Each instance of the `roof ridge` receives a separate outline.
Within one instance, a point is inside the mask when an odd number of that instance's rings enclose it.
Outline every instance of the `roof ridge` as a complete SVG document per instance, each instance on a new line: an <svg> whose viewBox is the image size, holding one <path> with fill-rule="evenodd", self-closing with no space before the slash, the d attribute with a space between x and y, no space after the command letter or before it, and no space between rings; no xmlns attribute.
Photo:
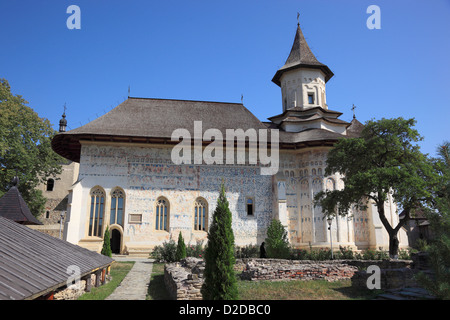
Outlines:
<svg viewBox="0 0 450 320"><path fill-rule="evenodd" d="M235 102L222 102L218 101L198 100L180 99L176 99L158 98L138 97L128 97L128 99L150 100L172 101L177 101L192 102L209 103L222 104L226 104L243 105L243 103Z"/></svg>

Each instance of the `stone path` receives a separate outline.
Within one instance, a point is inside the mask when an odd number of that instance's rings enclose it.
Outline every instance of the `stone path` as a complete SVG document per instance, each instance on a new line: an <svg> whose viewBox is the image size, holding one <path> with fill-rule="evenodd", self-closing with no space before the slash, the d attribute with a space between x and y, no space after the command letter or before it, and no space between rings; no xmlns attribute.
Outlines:
<svg viewBox="0 0 450 320"><path fill-rule="evenodd" d="M114 261L136 261L133 267L112 294L105 299L107 300L145 300L147 292L153 265L153 260L146 258L131 258L124 256L113 256Z"/></svg>

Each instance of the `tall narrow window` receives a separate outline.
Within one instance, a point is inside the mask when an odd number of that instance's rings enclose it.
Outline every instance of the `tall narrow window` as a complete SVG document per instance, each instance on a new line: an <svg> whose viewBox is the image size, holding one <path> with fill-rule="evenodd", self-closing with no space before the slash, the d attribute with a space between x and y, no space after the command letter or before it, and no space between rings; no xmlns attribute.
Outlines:
<svg viewBox="0 0 450 320"><path fill-rule="evenodd" d="M48 178L47 183L46 191L53 191L54 185L54 179L49 179Z"/></svg>
<svg viewBox="0 0 450 320"><path fill-rule="evenodd" d="M159 198L157 201L156 208L156 212L155 219L156 217L155 225L155 229L158 230L163 230L168 231L168 224L169 208L169 204L167 200L163 198Z"/></svg>
<svg viewBox="0 0 450 320"><path fill-rule="evenodd" d="M115 224L121 225L123 228L124 206L124 197L125 199L124 193L121 189L115 188L111 194L111 200L110 221L110 225Z"/></svg>
<svg viewBox="0 0 450 320"><path fill-rule="evenodd" d="M312 93L308 93L308 103L310 104L314 104L314 94Z"/></svg>
<svg viewBox="0 0 450 320"><path fill-rule="evenodd" d="M102 189L97 187L91 190L91 201L90 212L89 227L89 231L88 235L93 236L102 237L103 220L105 201L105 195Z"/></svg>
<svg viewBox="0 0 450 320"><path fill-rule="evenodd" d="M247 215L252 216L254 213L254 200L251 198L247 198L246 203L246 207Z"/></svg>
<svg viewBox="0 0 450 320"><path fill-rule="evenodd" d="M207 211L208 207L206 201L200 198L199 198L195 201L194 206L194 230L207 231Z"/></svg>

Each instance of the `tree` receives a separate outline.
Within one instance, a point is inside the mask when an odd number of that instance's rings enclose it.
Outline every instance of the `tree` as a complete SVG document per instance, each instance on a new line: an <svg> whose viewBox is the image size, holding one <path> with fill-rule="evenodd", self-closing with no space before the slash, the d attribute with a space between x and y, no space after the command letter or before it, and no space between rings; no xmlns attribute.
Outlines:
<svg viewBox="0 0 450 320"><path fill-rule="evenodd" d="M177 242L176 257L176 261L180 261L182 259L186 258L186 247L181 232L179 232L178 243Z"/></svg>
<svg viewBox="0 0 450 320"><path fill-rule="evenodd" d="M435 167L441 179L440 183L433 199L433 206L429 208L427 216L434 236L433 240L428 244L427 249L430 265L434 275L431 277L423 273L418 274L417 281L438 298L443 299L450 299L450 143L447 141L438 147L438 154L439 158L435 159Z"/></svg>
<svg viewBox="0 0 450 320"><path fill-rule="evenodd" d="M391 258L396 258L398 254L398 240L397 235L400 228L410 219L410 211L432 201L432 191L437 182L437 175L429 158L420 152L420 147L414 143L423 140L416 129L412 129L416 122L413 118L406 120L402 118L376 120L366 122L360 137L340 140L328 154L327 167L324 174L329 175L337 172L343 175L344 190L322 191L315 196L315 206L321 206L324 213L328 216L347 215L352 206L365 210L369 201L373 202L377 209L379 217L389 236L389 253ZM391 225L385 214L385 203L390 196L405 215L395 227Z"/></svg>
<svg viewBox="0 0 450 320"><path fill-rule="evenodd" d="M265 243L267 246L267 250L266 248L268 258L272 258L287 259L290 253L290 247L288 239L288 235L286 230L279 220L273 219L270 224L267 231L267 238L265 239Z"/></svg>
<svg viewBox="0 0 450 320"><path fill-rule="evenodd" d="M234 236L232 228L232 216L225 193L225 186L222 184L216 208L212 218L212 223L208 235L208 241L205 253L205 259L204 282L201 291L204 300L234 300L238 298L237 285L234 270L235 259L234 252Z"/></svg>
<svg viewBox="0 0 450 320"><path fill-rule="evenodd" d="M104 236L103 246L100 254L110 257L112 256L111 244L110 243L110 236L109 227L107 226L105 231Z"/></svg>
<svg viewBox="0 0 450 320"><path fill-rule="evenodd" d="M20 182L18 188L32 213L37 217L44 211L45 200L41 191L35 188L41 183L45 183L49 177L55 177L62 172L60 163L64 160L51 149L51 140L55 133L48 119L41 118L30 107L26 106L27 102L19 95L13 95L8 81L0 78L0 198L11 186L11 182L14 176L18 176Z"/></svg>

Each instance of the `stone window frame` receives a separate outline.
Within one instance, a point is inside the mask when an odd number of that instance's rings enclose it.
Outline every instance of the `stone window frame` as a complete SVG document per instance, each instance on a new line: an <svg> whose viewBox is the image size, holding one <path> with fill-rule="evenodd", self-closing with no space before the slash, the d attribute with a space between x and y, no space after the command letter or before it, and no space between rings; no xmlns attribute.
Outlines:
<svg viewBox="0 0 450 320"><path fill-rule="evenodd" d="M169 200L165 197L161 196L156 199L155 206L155 221L154 219L155 224L154 227L155 231L163 231L168 232L169 230L170 204ZM165 227L161 228L161 226L162 225ZM162 217L161 215L162 212Z"/></svg>
<svg viewBox="0 0 450 320"><path fill-rule="evenodd" d="M123 228L124 227L125 215L125 214L126 192L120 187L114 187L111 192L110 195L110 206L109 210L110 214L109 219L109 225L115 225L113 224L119 225ZM118 221L117 218L119 211L119 199L122 198L122 216L121 221ZM114 211L114 221L110 221L113 215L113 209Z"/></svg>
<svg viewBox="0 0 450 320"><path fill-rule="evenodd" d="M105 218L106 198L106 193L104 189L100 186L96 186L91 189L89 193L90 197L89 214L87 233L88 233L88 237L93 237L102 238L103 234L104 222Z"/></svg>
<svg viewBox="0 0 450 320"><path fill-rule="evenodd" d="M194 202L193 211L193 230L195 231L199 231L208 232L209 222L208 224L209 216L209 205L207 200L202 197L197 197ZM203 220L203 224L199 224L198 216L199 218L199 210L197 209L203 209L203 213L200 213L202 219L200 220Z"/></svg>
<svg viewBox="0 0 450 320"><path fill-rule="evenodd" d="M246 216L249 217L255 217L255 198L252 196L247 196L245 199L245 208ZM249 199L252 203L251 202L252 209L250 214L249 211L248 207L249 203L248 204Z"/></svg>

